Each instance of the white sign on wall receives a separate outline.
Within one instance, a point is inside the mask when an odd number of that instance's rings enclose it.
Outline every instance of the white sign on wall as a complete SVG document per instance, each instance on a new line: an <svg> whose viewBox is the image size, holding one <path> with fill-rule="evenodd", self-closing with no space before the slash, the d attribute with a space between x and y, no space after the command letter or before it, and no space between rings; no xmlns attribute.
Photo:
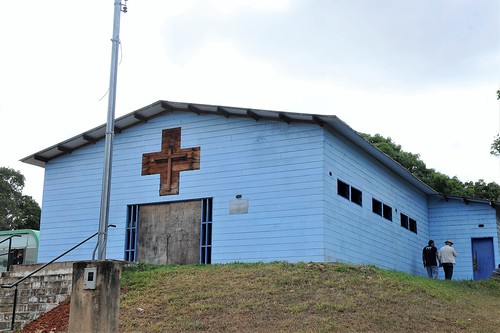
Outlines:
<svg viewBox="0 0 500 333"><path fill-rule="evenodd" d="M248 213L248 200L237 200L235 201L230 201L229 206L229 213L230 215L237 214L244 214Z"/></svg>

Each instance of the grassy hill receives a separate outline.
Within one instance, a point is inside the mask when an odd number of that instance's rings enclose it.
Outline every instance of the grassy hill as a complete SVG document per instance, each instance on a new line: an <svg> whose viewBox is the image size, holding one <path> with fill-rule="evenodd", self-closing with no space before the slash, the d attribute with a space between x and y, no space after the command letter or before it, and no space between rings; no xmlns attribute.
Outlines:
<svg viewBox="0 0 500 333"><path fill-rule="evenodd" d="M122 288L120 322L121 332L339 332L500 332L500 280L470 281L452 281L434 280L371 267L340 264L290 264L281 262L268 264L240 264L193 266L162 266L140 265L122 272Z"/></svg>
<svg viewBox="0 0 500 333"><path fill-rule="evenodd" d="M437 332L500 332L500 278L476 282L472 281L452 281L434 280L368 266L357 266L342 264L304 264L271 263L267 264L250 264L167 266L141 265L123 270L120 315L120 332L128 333L137 332L306 332ZM69 303L66 302L25 327L21 332L28 333L53 332L66 332L69 315Z"/></svg>

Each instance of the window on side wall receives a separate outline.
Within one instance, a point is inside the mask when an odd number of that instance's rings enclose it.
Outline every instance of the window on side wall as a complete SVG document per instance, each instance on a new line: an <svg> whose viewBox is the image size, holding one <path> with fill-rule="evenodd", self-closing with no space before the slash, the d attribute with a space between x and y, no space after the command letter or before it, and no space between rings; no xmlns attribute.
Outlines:
<svg viewBox="0 0 500 333"><path fill-rule="evenodd" d="M382 203L379 201L373 198L372 199L372 209L373 213L377 214L378 215L382 216Z"/></svg>
<svg viewBox="0 0 500 333"><path fill-rule="evenodd" d="M417 223L415 219L411 218L406 215L402 213L400 214L401 218L401 227L405 228L416 234L417 232Z"/></svg>
<svg viewBox="0 0 500 333"><path fill-rule="evenodd" d="M362 206L362 192L359 190L340 180L337 180L337 194L351 201L352 202Z"/></svg>
<svg viewBox="0 0 500 333"><path fill-rule="evenodd" d="M349 185L339 180L337 180L337 194L349 200Z"/></svg>
<svg viewBox="0 0 500 333"><path fill-rule="evenodd" d="M353 187L351 187L351 200L352 202L357 204L361 206L362 206L362 192L359 190Z"/></svg>
<svg viewBox="0 0 500 333"><path fill-rule="evenodd" d="M406 214L401 213L400 215L400 219L401 227L405 228L406 229L410 228L409 227L408 216L404 215Z"/></svg>
<svg viewBox="0 0 500 333"><path fill-rule="evenodd" d="M383 217L388 220L391 221L392 221L392 207L385 204L383 204Z"/></svg>
<svg viewBox="0 0 500 333"><path fill-rule="evenodd" d="M415 220L411 218L409 218L409 229L410 231L415 233L416 235L417 233L417 224L416 220Z"/></svg>

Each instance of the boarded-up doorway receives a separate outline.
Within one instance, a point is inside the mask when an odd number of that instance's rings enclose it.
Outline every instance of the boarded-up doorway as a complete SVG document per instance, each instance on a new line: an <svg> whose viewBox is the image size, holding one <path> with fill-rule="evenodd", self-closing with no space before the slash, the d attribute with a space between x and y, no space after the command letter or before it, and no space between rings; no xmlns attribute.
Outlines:
<svg viewBox="0 0 500 333"><path fill-rule="evenodd" d="M156 264L198 264L200 253L200 232L201 210L201 200L177 202L163 204L139 205L139 220L137 232L137 261L142 262Z"/></svg>

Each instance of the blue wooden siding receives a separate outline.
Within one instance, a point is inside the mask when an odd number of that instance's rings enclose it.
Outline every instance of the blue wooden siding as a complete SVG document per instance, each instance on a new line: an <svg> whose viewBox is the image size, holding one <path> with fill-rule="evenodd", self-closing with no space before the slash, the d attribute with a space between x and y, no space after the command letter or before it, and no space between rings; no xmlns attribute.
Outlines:
<svg viewBox="0 0 500 333"><path fill-rule="evenodd" d="M473 279L472 253L471 240L473 238L493 237L494 250L495 254L495 261L498 266L500 262L498 243L498 216L496 210L486 204L482 203L469 202L466 204L460 200L452 199L445 200L438 197L430 200L429 206L431 231L430 232L431 236L435 241L438 248L442 247L446 239L452 240L458 255L456 259L456 263L453 276L454 279ZM482 223L483 227L478 226Z"/></svg>
<svg viewBox="0 0 500 333"><path fill-rule="evenodd" d="M426 275L421 261L421 251L429 239L434 239L439 248L447 237L453 240L459 255L454 278L472 279L471 237L494 237L496 260L499 264L500 214L486 204L472 203L465 205L460 201L428 197L361 150L346 138L314 124L280 122L178 112L154 118L144 124L132 127L115 136L109 222L118 226L109 230L107 258L123 260L124 252L127 205L146 204L206 198L213 198L212 263L247 262L284 260L289 262L310 261L336 261L375 265L419 275ZM95 232L98 226L104 144L103 140L50 161L46 165L39 253L40 262L48 261ZM142 154L160 151L162 129L182 127L181 148L201 147L200 169L180 173L180 195L159 196L159 175L141 176ZM337 180L361 191L363 202L360 206L337 194ZM60 260L86 260L91 258L97 239L66 256ZM248 214L229 215L230 202L236 200L236 194L249 202ZM392 208L392 222L372 212L372 198ZM400 213L417 221L417 234L400 226Z"/></svg>
<svg viewBox="0 0 500 333"><path fill-rule="evenodd" d="M323 177L323 129L317 125L297 124L239 118L227 118L209 115L197 115L190 113L174 113L152 119L147 123L130 128L115 136L109 222L118 226L108 232L107 258L123 260L126 212L127 205L213 197L213 245L212 262L257 261L287 260L291 262L304 261L323 261ZM48 162L46 167L39 260L47 261L96 231L98 226L104 140ZM181 148L201 146L200 170L182 172L180 178L180 195L159 197L159 175L141 176L142 153L160 151L162 128L182 127ZM229 215L229 204L239 193L249 202L249 214ZM76 260L89 259L95 246L94 241L66 256L63 260Z"/></svg>
<svg viewBox="0 0 500 333"><path fill-rule="evenodd" d="M495 263L497 267L500 263L500 209L498 206L496 209L496 216L497 234L497 244L498 252L497 250L498 256L498 261Z"/></svg>
<svg viewBox="0 0 500 333"><path fill-rule="evenodd" d="M419 275L424 275L421 257L422 248L427 244L429 233L427 202L426 195L413 188L381 164L368 156L344 138L328 132L325 137L325 168L324 172L325 200L325 256L328 261L341 261L362 264L373 264L384 268L399 270ZM362 192L363 203L362 207L337 194L337 178ZM392 207L392 222L372 212L372 197ZM400 212L418 221L416 234L400 226Z"/></svg>

